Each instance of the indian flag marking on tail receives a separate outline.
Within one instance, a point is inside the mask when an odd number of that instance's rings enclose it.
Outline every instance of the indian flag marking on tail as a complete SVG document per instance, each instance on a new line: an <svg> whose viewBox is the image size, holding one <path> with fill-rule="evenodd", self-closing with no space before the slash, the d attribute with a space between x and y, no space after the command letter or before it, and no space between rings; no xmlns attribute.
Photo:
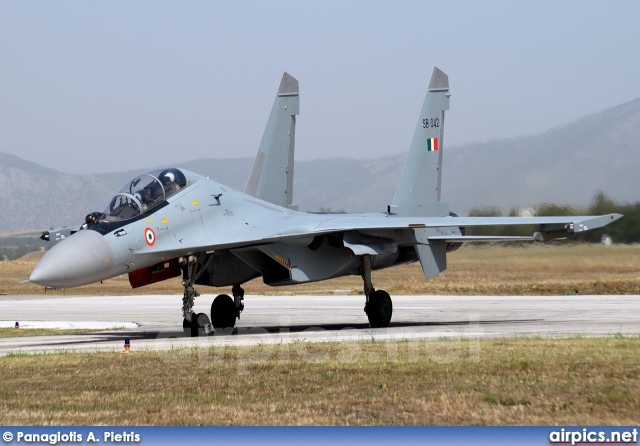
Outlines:
<svg viewBox="0 0 640 446"><path fill-rule="evenodd" d="M427 139L427 150L430 151L438 151L438 138L431 138Z"/></svg>

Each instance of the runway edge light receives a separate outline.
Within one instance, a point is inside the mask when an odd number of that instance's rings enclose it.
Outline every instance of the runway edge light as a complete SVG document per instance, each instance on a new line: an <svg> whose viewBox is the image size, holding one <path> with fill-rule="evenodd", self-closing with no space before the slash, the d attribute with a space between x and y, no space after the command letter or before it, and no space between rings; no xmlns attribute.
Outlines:
<svg viewBox="0 0 640 446"><path fill-rule="evenodd" d="M120 352L123 353L130 353L130 338L125 338L124 345L124 352Z"/></svg>
<svg viewBox="0 0 640 446"><path fill-rule="evenodd" d="M15 331L18 331L19 329L19 322L16 321L15 324Z"/></svg>

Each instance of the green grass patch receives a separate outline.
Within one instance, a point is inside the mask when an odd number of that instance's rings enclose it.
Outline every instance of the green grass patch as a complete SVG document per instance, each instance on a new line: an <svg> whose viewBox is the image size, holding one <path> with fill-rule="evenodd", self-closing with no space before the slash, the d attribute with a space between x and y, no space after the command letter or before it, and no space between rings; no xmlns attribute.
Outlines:
<svg viewBox="0 0 640 446"><path fill-rule="evenodd" d="M15 355L0 358L0 425L79 425L102 424L129 425L406 425L638 425L640 410L640 338L614 338L552 340L548 339L415 341L391 343L305 343L235 347L196 348L157 352L75 354Z"/></svg>

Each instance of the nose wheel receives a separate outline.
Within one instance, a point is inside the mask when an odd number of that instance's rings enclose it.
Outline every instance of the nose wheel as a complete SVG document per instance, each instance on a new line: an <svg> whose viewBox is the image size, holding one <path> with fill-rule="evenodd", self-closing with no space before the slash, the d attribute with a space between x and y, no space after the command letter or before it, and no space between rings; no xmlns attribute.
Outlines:
<svg viewBox="0 0 640 446"><path fill-rule="evenodd" d="M190 337L206 336L213 331L213 327L210 321L208 316L204 313L192 313L191 319L190 321L185 318L183 321L183 329L185 336Z"/></svg>
<svg viewBox="0 0 640 446"><path fill-rule="evenodd" d="M183 322L183 329L185 336L189 336L194 337L206 335L213 331L213 327L210 322L209 317L203 313L193 313L194 299L200 295L193 287L193 282L198 263L196 255L190 255L189 257L179 257L179 263L183 273L183 278L182 283L184 288L182 312L184 317Z"/></svg>

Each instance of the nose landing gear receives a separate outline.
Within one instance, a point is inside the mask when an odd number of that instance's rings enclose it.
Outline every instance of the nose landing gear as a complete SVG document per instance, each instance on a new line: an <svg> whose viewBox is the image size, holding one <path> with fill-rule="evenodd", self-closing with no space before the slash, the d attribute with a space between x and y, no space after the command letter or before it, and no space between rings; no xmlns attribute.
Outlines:
<svg viewBox="0 0 640 446"><path fill-rule="evenodd" d="M191 254L189 257L179 257L179 263L183 273L183 277L182 284L184 288L182 312L183 312L183 329L185 336L189 336L194 337L206 335L213 331L213 327L210 322L209 317L203 313L193 313L194 299L200 295L193 287L194 276L198 265L197 257Z"/></svg>

